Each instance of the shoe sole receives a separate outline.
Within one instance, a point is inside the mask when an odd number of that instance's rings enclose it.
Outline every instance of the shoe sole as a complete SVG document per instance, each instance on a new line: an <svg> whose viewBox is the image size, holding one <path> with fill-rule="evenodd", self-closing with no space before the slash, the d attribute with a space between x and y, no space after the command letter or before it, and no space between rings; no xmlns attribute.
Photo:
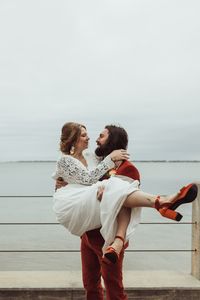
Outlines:
<svg viewBox="0 0 200 300"><path fill-rule="evenodd" d="M169 207L169 209L174 210L181 205L184 204L192 202L196 199L198 192L198 188L196 184L192 184L191 186L186 193L185 196L179 199L173 204Z"/></svg>
<svg viewBox="0 0 200 300"><path fill-rule="evenodd" d="M113 264L115 264L118 258L116 254L114 253L105 253L104 255L104 259L105 257L107 262L108 261Z"/></svg>

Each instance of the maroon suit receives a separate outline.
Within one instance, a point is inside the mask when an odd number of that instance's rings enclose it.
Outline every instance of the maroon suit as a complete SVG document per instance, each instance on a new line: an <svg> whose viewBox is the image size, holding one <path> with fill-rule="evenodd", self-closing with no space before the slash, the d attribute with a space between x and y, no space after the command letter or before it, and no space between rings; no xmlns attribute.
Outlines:
<svg viewBox="0 0 200 300"><path fill-rule="evenodd" d="M103 278L106 291L106 300L126 300L127 296L124 291L123 283L122 268L124 254L124 250L128 245L121 251L120 256L116 264L106 264L102 262L102 248L104 244L104 240L100 233L100 229L96 229L87 232L82 236L81 243L82 274L84 287L86 290L86 300L103 300L103 289L101 283L101 275ZM135 180L140 180L140 176L138 170L132 163L128 161L124 161L117 170L116 175L121 175L129 177Z"/></svg>

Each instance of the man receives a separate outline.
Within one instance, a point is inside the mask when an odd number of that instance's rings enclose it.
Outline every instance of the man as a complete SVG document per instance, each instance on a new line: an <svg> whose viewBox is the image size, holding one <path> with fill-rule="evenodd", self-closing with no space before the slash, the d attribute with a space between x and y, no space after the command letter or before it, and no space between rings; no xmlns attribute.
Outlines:
<svg viewBox="0 0 200 300"><path fill-rule="evenodd" d="M122 267L124 255L124 249L120 252L120 257L115 264L107 264L102 261L102 249L104 242L103 238L100 233L100 229L97 229L86 232L82 237L81 242L82 273L83 277L83 283L86 290L87 300L103 300L103 289L101 285L101 277L103 277L106 293L106 300L123 300L127 299L127 295L125 294L123 284ZM125 130L118 126L108 125L100 134L96 142L98 146L95 151L96 155L103 158L116 149L126 149L128 142L128 136ZM133 164L128 161L124 161L118 168L116 171L116 175L124 175L136 180L140 180L140 176L138 171ZM126 244L124 248L128 246Z"/></svg>
<svg viewBox="0 0 200 300"><path fill-rule="evenodd" d="M124 300L128 299L123 287L122 264L123 266L124 251L128 244L126 244L120 254L119 258L115 264L106 264L102 259L103 254L102 249L104 241L99 229L97 229L86 232L81 238L81 252L82 270L83 284L86 291L86 300L104 300L104 294L101 282L101 277L103 278L106 292L106 300ZM128 142L128 136L126 131L121 127L113 125L107 125L100 134L96 142L98 147L96 148L95 153L100 159L104 158L114 150L119 149L126 149ZM138 171L132 163L128 161L123 161L116 170L116 175L121 175L129 177L135 180L140 180L140 176ZM102 179L106 179L105 175Z"/></svg>

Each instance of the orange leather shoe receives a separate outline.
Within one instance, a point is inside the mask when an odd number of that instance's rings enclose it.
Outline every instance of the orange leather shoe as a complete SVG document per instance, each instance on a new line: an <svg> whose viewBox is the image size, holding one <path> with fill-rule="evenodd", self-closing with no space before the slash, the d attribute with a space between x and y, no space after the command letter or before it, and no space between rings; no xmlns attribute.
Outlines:
<svg viewBox="0 0 200 300"><path fill-rule="evenodd" d="M173 220L179 221L181 220L183 216L179 213L175 211L177 207L181 206L180 205L192 202L196 199L198 191L197 185L195 184L189 184L189 185L182 187L176 198L170 203L168 203L160 204L160 196L158 196L155 202L155 208L159 211L162 216Z"/></svg>
<svg viewBox="0 0 200 300"><path fill-rule="evenodd" d="M120 253L117 253L116 249L111 246L109 246L106 250L102 259L103 261L104 262L108 264L112 263L115 264L119 258ZM123 238L120 236L115 236L115 239L118 238L122 240L123 242L123 244L122 249L124 245L124 238Z"/></svg>

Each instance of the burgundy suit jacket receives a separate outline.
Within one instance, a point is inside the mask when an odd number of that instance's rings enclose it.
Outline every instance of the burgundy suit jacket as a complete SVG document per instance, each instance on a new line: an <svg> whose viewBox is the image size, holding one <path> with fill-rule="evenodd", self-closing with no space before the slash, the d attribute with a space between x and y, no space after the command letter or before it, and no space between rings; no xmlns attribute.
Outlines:
<svg viewBox="0 0 200 300"><path fill-rule="evenodd" d="M124 161L119 167L116 171L116 175L121 175L129 177L135 180L136 180L140 181L140 175L138 169L129 161Z"/></svg>

